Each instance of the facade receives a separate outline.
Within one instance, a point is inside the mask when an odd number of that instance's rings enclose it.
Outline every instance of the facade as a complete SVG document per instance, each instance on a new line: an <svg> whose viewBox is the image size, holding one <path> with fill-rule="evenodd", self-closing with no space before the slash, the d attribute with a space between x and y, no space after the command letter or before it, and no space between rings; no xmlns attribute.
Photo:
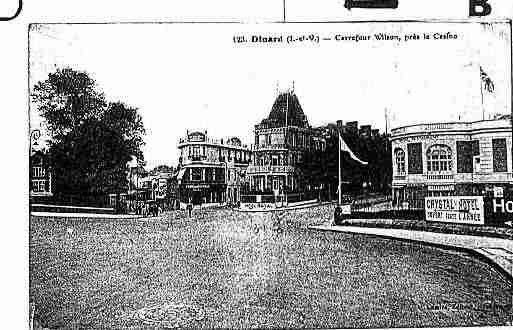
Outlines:
<svg viewBox="0 0 513 330"><path fill-rule="evenodd" d="M179 141L178 147L180 154L178 179L180 203L204 204L219 203L237 204L240 200L241 191L246 183L245 176L246 170L252 159L252 152L248 146L242 144L239 138L235 137L219 140L210 138L206 132L188 132L186 136Z"/></svg>
<svg viewBox="0 0 513 330"><path fill-rule="evenodd" d="M278 94L269 116L256 125L254 131L254 156L253 161L247 170L250 192L254 194L269 194L280 195L284 192L298 192L303 190L299 166L305 151L314 149L319 150L325 150L325 140L310 126L297 97L293 90Z"/></svg>
<svg viewBox="0 0 513 330"><path fill-rule="evenodd" d="M393 198L396 203L422 203L424 197L439 196L454 196L489 195L493 193L494 188L510 194L513 190L512 149L512 133L511 120L508 115L498 119L472 122L436 123L400 127L392 130L391 139L392 147L393 179L392 184Z"/></svg>

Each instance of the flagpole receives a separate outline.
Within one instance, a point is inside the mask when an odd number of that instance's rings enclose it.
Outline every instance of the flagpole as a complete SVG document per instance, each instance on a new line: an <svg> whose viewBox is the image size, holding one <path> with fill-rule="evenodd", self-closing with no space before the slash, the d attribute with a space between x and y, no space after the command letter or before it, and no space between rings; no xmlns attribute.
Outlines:
<svg viewBox="0 0 513 330"><path fill-rule="evenodd" d="M338 163L339 167L338 176L338 205L341 205L341 188L342 184L341 179L341 140L340 131L338 135L339 139L338 140L339 147L338 148Z"/></svg>
<svg viewBox="0 0 513 330"><path fill-rule="evenodd" d="M485 120L485 114L484 103L483 86L483 82L481 77L480 82L480 90L481 98L482 114L482 120ZM480 66L480 70L482 70L481 68Z"/></svg>

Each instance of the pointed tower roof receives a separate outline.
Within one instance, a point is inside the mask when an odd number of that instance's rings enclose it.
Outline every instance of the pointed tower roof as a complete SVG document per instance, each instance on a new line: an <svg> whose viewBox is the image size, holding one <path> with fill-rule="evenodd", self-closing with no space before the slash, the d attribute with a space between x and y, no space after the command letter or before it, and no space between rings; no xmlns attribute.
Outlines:
<svg viewBox="0 0 513 330"><path fill-rule="evenodd" d="M261 123L257 126L261 128L268 128L283 127L287 125L290 126L304 127L305 128L310 127L306 116L304 113L297 96L293 91L286 91L288 92L283 92L278 95L267 118L261 121Z"/></svg>

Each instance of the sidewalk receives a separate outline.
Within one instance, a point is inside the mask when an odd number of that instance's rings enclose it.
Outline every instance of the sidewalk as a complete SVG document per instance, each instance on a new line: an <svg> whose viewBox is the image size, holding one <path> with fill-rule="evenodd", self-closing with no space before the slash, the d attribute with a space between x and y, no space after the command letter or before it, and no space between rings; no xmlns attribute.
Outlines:
<svg viewBox="0 0 513 330"><path fill-rule="evenodd" d="M400 229L371 228L367 227L343 226L317 225L308 227L311 229L325 231L331 231L347 233L371 235L380 237L396 239L423 243L465 251L478 256L490 261L513 281L513 241L507 239L488 237L466 235L450 234Z"/></svg>
<svg viewBox="0 0 513 330"><path fill-rule="evenodd" d="M112 214L86 213L67 213L45 212L30 212L30 216L49 217L75 218L92 218L115 219L134 219L141 218L144 217L140 215Z"/></svg>

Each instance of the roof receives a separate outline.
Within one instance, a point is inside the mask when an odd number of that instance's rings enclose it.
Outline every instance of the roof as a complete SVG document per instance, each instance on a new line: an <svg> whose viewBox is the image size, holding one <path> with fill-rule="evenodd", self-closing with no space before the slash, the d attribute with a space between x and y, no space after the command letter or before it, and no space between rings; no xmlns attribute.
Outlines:
<svg viewBox="0 0 513 330"><path fill-rule="evenodd" d="M268 117L261 121L259 125L262 128L271 128L288 126L309 127L309 124L306 116L304 113L297 96L293 91L287 91L289 92L280 93L275 100Z"/></svg>

